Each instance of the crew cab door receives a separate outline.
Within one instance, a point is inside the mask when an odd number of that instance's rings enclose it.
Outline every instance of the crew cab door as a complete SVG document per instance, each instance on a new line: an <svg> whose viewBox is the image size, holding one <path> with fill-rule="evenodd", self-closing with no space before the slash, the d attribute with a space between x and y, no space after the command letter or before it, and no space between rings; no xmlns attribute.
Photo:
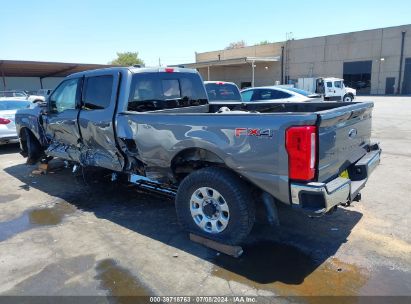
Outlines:
<svg viewBox="0 0 411 304"><path fill-rule="evenodd" d="M120 77L120 72L96 71L85 76L83 85L81 107L79 115L79 127L82 139L82 144L87 153L84 157L84 161L89 165L101 167L116 171L121 171L124 165L124 160L121 154L117 148L114 124L114 118L116 110L117 95Z"/></svg>
<svg viewBox="0 0 411 304"><path fill-rule="evenodd" d="M325 93L325 97L326 97L330 100L338 100L338 101L342 100L343 92L343 84L342 80L337 80L335 81L329 80L326 81Z"/></svg>
<svg viewBox="0 0 411 304"><path fill-rule="evenodd" d="M49 99L48 107L49 107L48 115L44 117L46 136L53 145L62 146L66 147L61 150L66 151L68 147L76 147L79 142L80 138L79 128L77 119L79 112L79 104L81 93L81 88L82 78L69 78L61 83L52 94ZM79 159L72 159L77 161Z"/></svg>

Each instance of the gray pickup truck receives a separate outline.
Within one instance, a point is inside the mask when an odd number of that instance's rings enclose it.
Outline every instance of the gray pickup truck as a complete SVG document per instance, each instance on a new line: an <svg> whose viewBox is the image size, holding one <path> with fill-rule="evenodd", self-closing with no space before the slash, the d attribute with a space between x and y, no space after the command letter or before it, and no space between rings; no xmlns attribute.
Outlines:
<svg viewBox="0 0 411 304"><path fill-rule="evenodd" d="M56 157L64 159L77 166L94 166L111 170L114 176L126 176L130 182L153 189L160 189L175 195L175 202L178 219L188 231L228 244L240 244L249 233L254 223L256 208L265 208L270 222L277 221L277 204L283 203L291 207L317 215L328 213L340 205L359 199L359 192L365 184L371 172L379 163L381 150L378 145L370 143L373 102L333 103L291 103L277 104L269 109L246 111L225 109L214 109L208 104L207 95L200 75L194 70L182 68L130 68L99 69L69 75L50 95L46 104L33 109L19 110L15 117L23 156L27 157L29 163Z"/></svg>

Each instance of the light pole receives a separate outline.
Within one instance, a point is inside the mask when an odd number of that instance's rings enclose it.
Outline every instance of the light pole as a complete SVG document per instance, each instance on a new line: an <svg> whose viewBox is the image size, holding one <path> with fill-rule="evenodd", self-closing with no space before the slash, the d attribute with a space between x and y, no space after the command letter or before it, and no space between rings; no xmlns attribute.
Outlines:
<svg viewBox="0 0 411 304"><path fill-rule="evenodd" d="M256 66L255 63L254 59L251 63L252 71L252 87L254 87L255 83L255 69Z"/></svg>

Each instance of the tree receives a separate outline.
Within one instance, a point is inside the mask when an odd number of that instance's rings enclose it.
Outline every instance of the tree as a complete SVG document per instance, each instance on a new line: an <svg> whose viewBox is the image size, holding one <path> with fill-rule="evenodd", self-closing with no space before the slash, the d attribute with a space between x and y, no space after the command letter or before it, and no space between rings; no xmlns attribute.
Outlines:
<svg viewBox="0 0 411 304"><path fill-rule="evenodd" d="M126 66L130 66L138 64L144 65L144 61L142 59L138 58L138 52L117 52L117 58L111 61L109 64L115 65Z"/></svg>
<svg viewBox="0 0 411 304"><path fill-rule="evenodd" d="M225 48L226 50L233 49L242 48L247 46L246 42L243 40L241 40L236 42L232 42Z"/></svg>
<svg viewBox="0 0 411 304"><path fill-rule="evenodd" d="M272 43L271 42L267 40L265 40L260 42L256 45L264 45Z"/></svg>

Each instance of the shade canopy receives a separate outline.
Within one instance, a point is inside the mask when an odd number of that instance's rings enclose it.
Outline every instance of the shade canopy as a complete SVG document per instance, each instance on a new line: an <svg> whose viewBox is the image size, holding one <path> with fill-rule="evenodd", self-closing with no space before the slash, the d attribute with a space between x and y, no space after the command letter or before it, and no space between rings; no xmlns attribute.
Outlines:
<svg viewBox="0 0 411 304"><path fill-rule="evenodd" d="M94 64L71 63L53 62L23 61L6 60L0 60L0 77L38 77L42 78L51 77L64 77L74 73L92 69L95 69L111 67L114 65Z"/></svg>

